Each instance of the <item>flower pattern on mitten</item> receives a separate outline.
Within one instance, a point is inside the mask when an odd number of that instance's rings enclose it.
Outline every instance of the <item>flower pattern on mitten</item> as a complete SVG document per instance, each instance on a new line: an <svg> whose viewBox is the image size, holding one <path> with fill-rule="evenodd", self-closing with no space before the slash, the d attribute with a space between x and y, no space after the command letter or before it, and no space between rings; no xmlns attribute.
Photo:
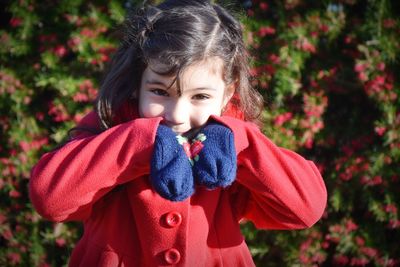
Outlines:
<svg viewBox="0 0 400 267"><path fill-rule="evenodd" d="M203 148L204 146L203 142L207 139L205 135L201 133L202 134L198 134L195 138L190 141L187 138L180 135L177 136L178 143L181 144L192 166L194 165L195 161L198 161L200 152Z"/></svg>

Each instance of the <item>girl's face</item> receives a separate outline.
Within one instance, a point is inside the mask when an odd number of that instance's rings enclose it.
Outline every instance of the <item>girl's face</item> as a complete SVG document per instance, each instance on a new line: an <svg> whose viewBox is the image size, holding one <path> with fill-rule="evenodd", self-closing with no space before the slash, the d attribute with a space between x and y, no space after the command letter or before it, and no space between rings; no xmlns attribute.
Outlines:
<svg viewBox="0 0 400 267"><path fill-rule="evenodd" d="M229 101L234 92L234 85L227 86L223 79L223 64L221 59L217 58L210 58L187 67L180 76L180 84L181 94L178 93L176 82L173 83L175 76L165 76L157 74L153 70L160 71L163 66L159 64L151 64L144 71L139 92L139 112L140 116L146 118L159 117L163 117L163 124L167 125L175 132L182 135L188 134L202 126L206 123L210 115L221 115L222 110Z"/></svg>

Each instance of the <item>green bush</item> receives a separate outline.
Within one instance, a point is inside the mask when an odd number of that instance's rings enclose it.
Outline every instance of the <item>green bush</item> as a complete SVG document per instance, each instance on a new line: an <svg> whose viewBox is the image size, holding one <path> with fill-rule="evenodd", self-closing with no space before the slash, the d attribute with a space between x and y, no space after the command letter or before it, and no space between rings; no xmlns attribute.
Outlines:
<svg viewBox="0 0 400 267"><path fill-rule="evenodd" d="M325 179L329 195L328 206L321 221L310 229L299 231L257 231L251 223L244 224L243 229L257 266L400 266L400 224L398 207L400 203L400 103L399 97L400 5L397 1L381 0L303 1L297 0L269 1L242 2L247 9L242 19L245 30L245 38L252 55L253 84L265 97L266 103L264 132L279 145L295 150L316 162ZM128 1L90 1L72 0L48 1L21 0L6 2L5 9L0 10L0 130L0 266L64 266L81 231L80 225L75 223L51 223L40 218L29 202L27 188L30 170L42 154L54 148L66 138L68 130L90 109L105 67L117 44L117 25L122 22L127 6L135 4Z"/></svg>

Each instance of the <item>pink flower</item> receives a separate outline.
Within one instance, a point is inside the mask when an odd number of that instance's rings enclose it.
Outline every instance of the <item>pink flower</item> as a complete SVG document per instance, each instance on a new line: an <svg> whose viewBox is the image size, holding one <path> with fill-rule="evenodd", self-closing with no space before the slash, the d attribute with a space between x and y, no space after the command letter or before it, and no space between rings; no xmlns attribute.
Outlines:
<svg viewBox="0 0 400 267"><path fill-rule="evenodd" d="M12 190L9 192L9 196L13 198L17 198L21 197L21 193L16 190Z"/></svg>
<svg viewBox="0 0 400 267"><path fill-rule="evenodd" d="M332 243L338 244L340 241L341 240L338 235L335 234L335 235L328 234L326 237L326 240Z"/></svg>
<svg viewBox="0 0 400 267"><path fill-rule="evenodd" d="M274 121L274 125L277 126L281 126L286 122L292 119L293 118L293 114L290 112L285 112L287 113L279 114L279 115L275 117Z"/></svg>
<svg viewBox="0 0 400 267"><path fill-rule="evenodd" d="M382 184L383 181L381 176L377 176L373 177L372 181L372 185L377 185Z"/></svg>
<svg viewBox="0 0 400 267"><path fill-rule="evenodd" d="M273 75L276 71L274 67L271 65L265 65L264 67L264 71L268 73L269 74Z"/></svg>
<svg viewBox="0 0 400 267"><path fill-rule="evenodd" d="M389 213L397 214L397 209L396 205L392 204L389 204L385 206L385 210L388 214Z"/></svg>
<svg viewBox="0 0 400 267"><path fill-rule="evenodd" d="M331 243L325 241L321 243L321 247L326 250L327 249L329 248L330 244Z"/></svg>
<svg viewBox="0 0 400 267"><path fill-rule="evenodd" d="M311 129L313 132L317 132L325 127L324 126L324 125L323 121L320 120L316 122L311 126Z"/></svg>
<svg viewBox="0 0 400 267"><path fill-rule="evenodd" d="M381 176L375 176L372 178L366 177L368 176L363 176L360 181L362 185L363 184L369 186L375 186L383 183L383 180Z"/></svg>
<svg viewBox="0 0 400 267"><path fill-rule="evenodd" d="M376 249L369 247L364 247L360 249L362 253L371 258L375 258L373 257L377 256L378 252Z"/></svg>
<svg viewBox="0 0 400 267"><path fill-rule="evenodd" d="M15 17L13 18L11 18L10 23L9 21L11 27L15 28L16 27L17 27L22 24L22 19Z"/></svg>
<svg viewBox="0 0 400 267"><path fill-rule="evenodd" d="M351 232L358 229L358 225L356 224L355 224L351 219L347 221L346 224L346 230L347 232Z"/></svg>
<svg viewBox="0 0 400 267"><path fill-rule="evenodd" d="M364 82L368 80L368 76L363 72L360 72L358 75L359 80L363 81Z"/></svg>
<svg viewBox="0 0 400 267"><path fill-rule="evenodd" d="M323 24L319 27L320 31L321 31L325 33L329 31L329 26L324 24Z"/></svg>
<svg viewBox="0 0 400 267"><path fill-rule="evenodd" d="M311 262L311 259L307 256L303 254L302 253L299 257L300 262L304 264L307 264Z"/></svg>
<svg viewBox="0 0 400 267"><path fill-rule="evenodd" d="M310 247L312 243L312 239L310 238L308 239L301 244L300 249L301 251L305 251L306 250Z"/></svg>
<svg viewBox="0 0 400 267"><path fill-rule="evenodd" d="M16 174L16 168L14 164L10 163L9 163L6 168L3 169L2 174L4 176L9 176L7 175L15 176ZM11 153L10 154L11 156Z"/></svg>
<svg viewBox="0 0 400 267"><path fill-rule="evenodd" d="M57 39L57 35L55 34L51 34L47 35L39 35L39 41L43 43L55 42Z"/></svg>
<svg viewBox="0 0 400 267"><path fill-rule="evenodd" d="M10 229L5 229L4 231L3 229L2 235L4 239L9 240L14 237L13 236L13 235Z"/></svg>
<svg viewBox="0 0 400 267"><path fill-rule="evenodd" d="M308 149L311 149L313 146L314 141L312 137L310 137L306 139L304 143L304 147Z"/></svg>
<svg viewBox="0 0 400 267"><path fill-rule="evenodd" d="M31 145L32 148L37 150L43 147L43 145L44 145L48 144L49 140L48 137L43 137L41 138L32 140Z"/></svg>
<svg viewBox="0 0 400 267"><path fill-rule="evenodd" d="M316 50L315 46L306 39L302 39L304 40L301 43L301 44L300 48L304 51L312 53L315 53L316 51Z"/></svg>
<svg viewBox="0 0 400 267"><path fill-rule="evenodd" d="M386 128L384 127L375 127L375 132L380 136L381 136L386 132Z"/></svg>
<svg viewBox="0 0 400 267"><path fill-rule="evenodd" d="M259 69L254 67L255 68L251 68L249 72L250 72L250 76L254 76L253 77L258 75L259 73Z"/></svg>
<svg viewBox="0 0 400 267"><path fill-rule="evenodd" d="M20 144L21 149L25 152L28 152L30 149L31 148L29 144L25 141L21 141Z"/></svg>
<svg viewBox="0 0 400 267"><path fill-rule="evenodd" d="M99 26L98 31L102 33L106 32L108 28L104 26L101 27L100 28Z"/></svg>
<svg viewBox="0 0 400 267"><path fill-rule="evenodd" d="M310 34L310 36L314 38L318 37L318 32L316 31L312 31Z"/></svg>
<svg viewBox="0 0 400 267"><path fill-rule="evenodd" d="M19 156L20 157L18 157L22 164L26 164L28 161L28 157L26 153L20 153Z"/></svg>
<svg viewBox="0 0 400 267"><path fill-rule="evenodd" d="M263 2L259 2L261 3L259 5L261 10L266 11L268 8L269 7L267 3Z"/></svg>
<svg viewBox="0 0 400 267"><path fill-rule="evenodd" d="M334 257L334 262L339 265L343 266L348 264L349 260L349 258L347 256L343 255L339 255Z"/></svg>
<svg viewBox="0 0 400 267"><path fill-rule="evenodd" d="M356 244L361 247L363 247L365 245L365 241L362 237L356 236L358 237L355 237Z"/></svg>
<svg viewBox="0 0 400 267"><path fill-rule="evenodd" d="M76 93L73 97L74 101L81 102L87 102L92 100L96 97L97 93L97 91L93 86L92 80L86 79L80 84L79 85L79 92Z"/></svg>
<svg viewBox="0 0 400 267"><path fill-rule="evenodd" d="M400 220L392 219L389 221L389 228L394 229L400 228Z"/></svg>
<svg viewBox="0 0 400 267"><path fill-rule="evenodd" d="M347 35L344 40L345 43L348 44L352 43L353 39L352 37Z"/></svg>
<svg viewBox="0 0 400 267"><path fill-rule="evenodd" d="M87 88L92 87L93 85L92 81L88 79L86 79L79 85L79 89L82 91L83 91Z"/></svg>
<svg viewBox="0 0 400 267"><path fill-rule="evenodd" d="M78 92L73 96L73 100L76 102L86 102L90 99L89 98L86 94L79 92Z"/></svg>
<svg viewBox="0 0 400 267"><path fill-rule="evenodd" d="M74 48L80 44L82 42L80 37L76 36L77 37L72 37L71 39L67 41L67 43L70 48Z"/></svg>
<svg viewBox="0 0 400 267"><path fill-rule="evenodd" d="M385 70L385 63L383 62L381 62L377 64L377 68L378 70L383 71Z"/></svg>
<svg viewBox="0 0 400 267"><path fill-rule="evenodd" d="M295 28L300 27L304 24L298 21L290 21L287 23L289 28Z"/></svg>
<svg viewBox="0 0 400 267"><path fill-rule="evenodd" d="M366 69L367 65L363 63L358 63L354 66L354 70L357 72L362 72Z"/></svg>
<svg viewBox="0 0 400 267"><path fill-rule="evenodd" d="M277 54L272 54L269 56L269 60L274 64L276 64L280 63L280 59L279 56L275 55Z"/></svg>
<svg viewBox="0 0 400 267"><path fill-rule="evenodd" d="M368 264L369 262L369 260L365 258L352 258L350 264L352 266L364 266Z"/></svg>
<svg viewBox="0 0 400 267"><path fill-rule="evenodd" d="M379 75L377 75L373 81L374 85L379 86L383 86L381 85L385 84L385 80L386 80L385 76Z"/></svg>
<svg viewBox="0 0 400 267"><path fill-rule="evenodd" d="M63 45L60 45L56 46L53 50L55 54L59 57L62 57L66 55L67 54L67 50Z"/></svg>
<svg viewBox="0 0 400 267"><path fill-rule="evenodd" d="M61 247L65 246L66 242L64 238L57 238L55 241L57 245L57 246Z"/></svg>
<svg viewBox="0 0 400 267"><path fill-rule="evenodd" d="M37 112L35 116L37 120L42 121L44 120L44 113L42 112Z"/></svg>
<svg viewBox="0 0 400 267"><path fill-rule="evenodd" d="M106 54L101 54L100 60L103 62L105 62L109 61L109 56Z"/></svg>
<svg viewBox="0 0 400 267"><path fill-rule="evenodd" d="M394 19L388 18L390 19L385 19L383 22L383 26L386 28L392 28L396 25L396 21Z"/></svg>
<svg viewBox="0 0 400 267"><path fill-rule="evenodd" d="M8 256L8 258L11 262L14 266L15 265L21 262L21 258L20 254L13 252L9 252L7 256Z"/></svg>
<svg viewBox="0 0 400 267"><path fill-rule="evenodd" d="M24 104L27 105L30 103L31 103L32 99L28 96L25 96L24 99Z"/></svg>
<svg viewBox="0 0 400 267"><path fill-rule="evenodd" d="M258 30L258 35L261 37L265 37L267 35L271 35L275 34L276 31L275 28L268 26L263 26L265 27L260 27L259 32Z"/></svg>
<svg viewBox="0 0 400 267"><path fill-rule="evenodd" d="M55 122L62 122L70 119L65 107L61 104L59 104L55 105L54 103L50 103L49 108L49 115L52 115Z"/></svg>
<svg viewBox="0 0 400 267"><path fill-rule="evenodd" d="M325 261L326 257L325 255L319 252L315 252L317 253L314 253L312 257L312 261L315 263L321 263ZM316 266L318 265L313 265Z"/></svg>
<svg viewBox="0 0 400 267"><path fill-rule="evenodd" d="M92 38L96 36L96 33L92 30L88 28L83 28L80 33L82 35L89 38Z"/></svg>

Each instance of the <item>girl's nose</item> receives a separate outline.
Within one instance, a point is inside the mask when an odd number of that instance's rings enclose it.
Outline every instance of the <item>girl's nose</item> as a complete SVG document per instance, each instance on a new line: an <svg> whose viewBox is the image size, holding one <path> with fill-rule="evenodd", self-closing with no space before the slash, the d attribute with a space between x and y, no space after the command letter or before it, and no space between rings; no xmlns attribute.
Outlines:
<svg viewBox="0 0 400 267"><path fill-rule="evenodd" d="M170 124L177 125L184 124L188 115L189 111L184 99L177 99L176 101L172 101L168 107L165 113L165 118Z"/></svg>

